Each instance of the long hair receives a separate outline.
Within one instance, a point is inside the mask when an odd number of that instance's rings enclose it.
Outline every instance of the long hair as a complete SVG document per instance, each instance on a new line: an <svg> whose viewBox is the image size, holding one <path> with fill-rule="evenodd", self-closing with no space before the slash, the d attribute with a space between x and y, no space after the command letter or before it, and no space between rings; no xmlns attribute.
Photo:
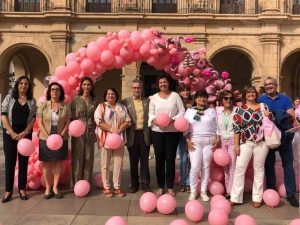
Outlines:
<svg viewBox="0 0 300 225"><path fill-rule="evenodd" d="M52 82L54 83L51 83L48 87L46 94L46 97L48 101L51 99L51 94L50 96L51 88L51 87L55 85L59 86L60 92L59 101L63 102L65 99L65 95L63 87L58 83L56 82Z"/></svg>
<svg viewBox="0 0 300 225"><path fill-rule="evenodd" d="M185 84L182 84L178 86L178 93L180 94L180 92L185 91L189 91L190 93L190 87L189 86ZM189 100L192 100L191 92L188 97ZM181 99L183 99L181 95L180 95Z"/></svg>
<svg viewBox="0 0 300 225"><path fill-rule="evenodd" d="M32 84L29 78L23 75L19 77L15 82L14 87L12 91L12 94L11 94L13 98L17 100L19 97L19 92L18 88L19 84L23 79L27 80L29 84L28 89L26 93L26 96L28 100L31 100L33 98L32 85Z"/></svg>
<svg viewBox="0 0 300 225"><path fill-rule="evenodd" d="M87 76L86 76L81 79L79 89L78 96L82 96L83 94L83 92L82 85L84 81L89 81L91 84L91 88L90 93L89 93L92 98L95 98L94 89L94 84L91 78Z"/></svg>

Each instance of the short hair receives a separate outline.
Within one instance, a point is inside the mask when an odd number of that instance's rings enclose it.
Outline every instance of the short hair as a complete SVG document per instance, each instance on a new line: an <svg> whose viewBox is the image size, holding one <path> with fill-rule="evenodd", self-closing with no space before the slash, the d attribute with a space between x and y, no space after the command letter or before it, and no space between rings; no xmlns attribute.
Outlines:
<svg viewBox="0 0 300 225"><path fill-rule="evenodd" d="M28 89L26 93L26 96L28 100L34 99L33 98L32 84L30 80L27 76L23 75L19 77L15 82L14 87L12 91L12 94L11 94L13 98L17 100L19 97L19 92L18 87L20 82L24 79L26 79L27 80L29 84Z"/></svg>
<svg viewBox="0 0 300 225"><path fill-rule="evenodd" d="M273 77L268 76L268 78L267 76L264 80L264 85L267 80L272 80L276 86L278 86L278 82L277 79L276 79Z"/></svg>
<svg viewBox="0 0 300 225"><path fill-rule="evenodd" d="M119 99L119 95L115 88L111 87L107 88L107 89L104 94L103 97L104 101L106 101L106 96L109 90L113 91L115 93L116 97L116 101L117 103Z"/></svg>
<svg viewBox="0 0 300 225"><path fill-rule="evenodd" d="M170 76L169 76L165 74L159 74L156 78L155 83L158 87L159 83L159 80L164 79L166 79L170 85Z"/></svg>
<svg viewBox="0 0 300 225"><path fill-rule="evenodd" d="M139 79L137 78L131 81L133 82L130 83L134 84L132 83L138 83L142 86L143 86L143 82Z"/></svg>
<svg viewBox="0 0 300 225"><path fill-rule="evenodd" d="M63 102L65 99L65 95L64 90L62 86L62 85L57 82L52 82L54 83L49 84L48 89L47 87L46 98L48 101L51 100L51 96L50 91L51 93L51 87L55 85L57 85L59 87L60 91L59 101Z"/></svg>
<svg viewBox="0 0 300 225"><path fill-rule="evenodd" d="M242 100L244 104L246 101L246 95L250 90L254 90L255 94L256 92L256 97L255 101L257 102L258 95L257 91L255 87L251 85L248 85L243 88L241 94L242 92Z"/></svg>
<svg viewBox="0 0 300 225"><path fill-rule="evenodd" d="M228 90L222 90L219 94L217 99L219 100L217 101L222 101L223 97L225 97L227 95L231 94L233 98L235 97L232 91ZM233 101L234 103L234 100Z"/></svg>
<svg viewBox="0 0 300 225"><path fill-rule="evenodd" d="M94 85L93 81L90 77L86 76L82 78L80 82L78 96L82 96L83 95L83 91L82 86L83 82L87 80L88 81L91 83L91 87L92 87L90 91L90 96L93 98L95 98L94 89Z"/></svg>

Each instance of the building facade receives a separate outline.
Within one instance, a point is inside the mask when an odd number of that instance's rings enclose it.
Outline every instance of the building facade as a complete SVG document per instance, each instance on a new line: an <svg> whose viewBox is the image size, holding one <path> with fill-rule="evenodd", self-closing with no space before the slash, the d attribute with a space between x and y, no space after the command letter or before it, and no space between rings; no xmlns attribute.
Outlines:
<svg viewBox="0 0 300 225"><path fill-rule="evenodd" d="M2 96L7 94L10 85L15 77L25 74L34 81L34 94L37 99L45 90L44 77L54 73L56 67L64 64L65 56L108 32L116 32L123 29L131 31L140 30L153 27L161 31L167 36L193 36L196 41L185 46L190 50L207 47L207 56L218 71L227 70L230 74L234 88L239 89L248 84L261 85L265 76L272 76L279 80L280 89L292 98L300 95L300 0L295 0L0 0L0 92ZM97 95L102 96L104 89L112 85L120 92L123 98L130 95L130 81L138 75L145 83L145 95L150 95L155 87L153 82L157 74L162 73L142 62L136 62L122 68L106 72L96 84Z"/></svg>

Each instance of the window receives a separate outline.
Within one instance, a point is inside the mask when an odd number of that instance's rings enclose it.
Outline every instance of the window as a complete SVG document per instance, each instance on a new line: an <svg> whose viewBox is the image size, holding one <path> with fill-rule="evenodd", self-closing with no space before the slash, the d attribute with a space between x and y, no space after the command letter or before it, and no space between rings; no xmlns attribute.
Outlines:
<svg viewBox="0 0 300 225"><path fill-rule="evenodd" d="M86 11L89 12L111 12L111 0L87 0L86 3Z"/></svg>
<svg viewBox="0 0 300 225"><path fill-rule="evenodd" d="M245 12L245 0L224 0L220 2L220 13L227 14L244 14Z"/></svg>
<svg viewBox="0 0 300 225"><path fill-rule="evenodd" d="M155 13L176 13L177 11L177 0L153 0L152 3L152 12Z"/></svg>
<svg viewBox="0 0 300 225"><path fill-rule="evenodd" d="M39 12L40 10L40 1L38 0L16 0L15 3L15 11L20 12Z"/></svg>

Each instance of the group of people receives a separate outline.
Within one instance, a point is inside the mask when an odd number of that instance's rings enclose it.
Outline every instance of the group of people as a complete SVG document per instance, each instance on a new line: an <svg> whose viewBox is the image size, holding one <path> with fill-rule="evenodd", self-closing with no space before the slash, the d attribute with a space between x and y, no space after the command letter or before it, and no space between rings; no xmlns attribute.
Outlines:
<svg viewBox="0 0 300 225"><path fill-rule="evenodd" d="M1 116L4 128L3 136L5 159L5 193L2 199L3 203L10 201L13 193L14 173L17 155L19 164L18 183L19 195L22 200L28 200L26 192L28 157L20 155L17 150L17 142L25 137L30 139L36 116L39 122L39 160L43 162L43 172L46 185L44 199L64 197L57 188L63 169L62 161L68 158L68 127L71 120L80 120L85 123L86 131L81 137L71 137L71 189L76 182L83 179L92 182L94 155L94 143L97 142L101 152L101 172L103 184L103 194L107 197L119 196L123 198L126 194L121 187L122 165L126 145L129 153L131 185L130 192L135 193L141 188L144 192L151 191L148 161L150 145L154 146L157 184L156 196L167 193L175 197L174 185L177 148L180 154L180 192L189 191L189 201L197 198L197 182L201 173L200 197L204 201L210 201L207 191L213 151L221 147L227 150L231 160L229 164L224 167L226 194L232 205L243 203L245 175L249 162L253 157L254 179L253 177L252 205L257 208L262 205L263 185L266 173L266 187L276 189L275 154L278 149L282 162L287 199L293 207L299 207L298 201L295 197L296 187L292 147L293 133L282 132L281 146L276 150L269 150L263 138L258 135L264 117L268 117L280 126L283 120L289 124L278 128L292 127L295 123L299 126L291 100L286 96L277 92L277 80L271 77L265 78L264 85L266 93L260 96L255 87L248 85L242 91L243 104L238 107L234 106L234 93L224 90L218 96L218 107L208 103L208 94L204 91L198 91L192 96L188 85L180 85L178 93L170 90L169 76L159 75L156 80L159 92L148 98L142 97L143 84L138 78L131 82L132 96L120 101L118 93L114 88L108 88L104 94L104 102L99 103L95 98L93 81L88 77L84 77L81 81L78 95L73 100L70 106L64 103L64 89L59 83L54 82L49 85L46 94L47 102L40 104L38 110L32 94L31 80L24 76L19 77L11 94L6 96L2 104ZM52 152L47 146L46 141L50 134L60 134L64 140L61 149ZM105 140L111 133L118 133L124 142L116 149L110 149ZM174 121L183 117L189 122L189 129L182 133L175 129ZM171 120L166 126L161 127L157 120L161 113L167 114ZM110 162L113 161L113 171L112 186L110 180Z"/></svg>

